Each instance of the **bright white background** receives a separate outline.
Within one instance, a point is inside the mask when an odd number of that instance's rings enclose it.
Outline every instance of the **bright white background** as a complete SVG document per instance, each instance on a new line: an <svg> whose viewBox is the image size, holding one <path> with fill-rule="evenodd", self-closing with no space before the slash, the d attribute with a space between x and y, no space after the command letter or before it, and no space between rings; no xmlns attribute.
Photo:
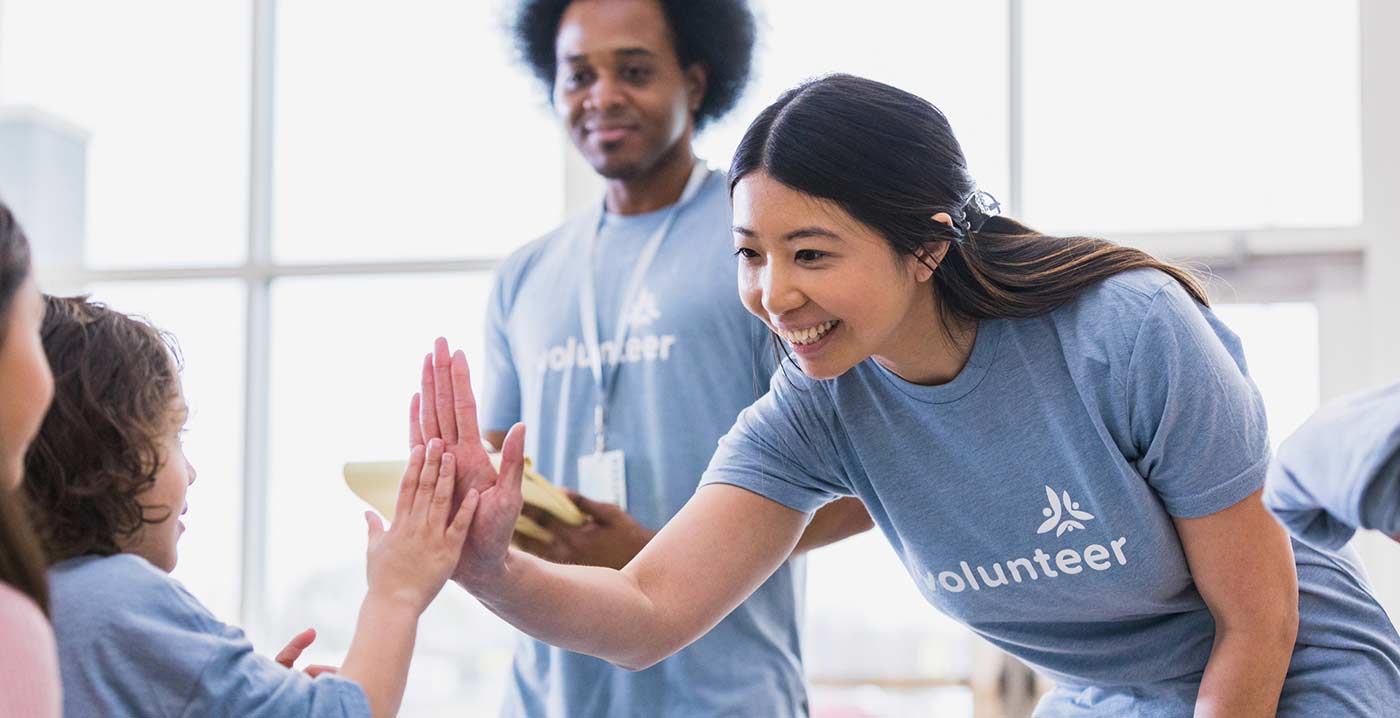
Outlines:
<svg viewBox="0 0 1400 718"><path fill-rule="evenodd" d="M179 0L0 0L0 110L30 107L57 125L86 132L86 177L79 196L87 230L74 246L46 247L57 260L39 270L50 288L88 291L119 308L148 315L182 341L192 418L187 451L199 469L177 575L221 617L244 624L267 653L306 625L321 630L315 660L336 660L348 644L363 583L363 508L342 486L339 467L347 460L393 458L403 452L403 418L422 352L441 333L479 357L484 299L493 263L595 196L596 180L578 168L535 81L513 61L498 2L269 0L191 3ZM1400 374L1400 337L1387 310L1397 305L1400 145L1385 133L1400 122L1392 38L1400 19L1387 0L1189 1L1129 5L1108 0L1021 1L761 0L757 76L737 110L698 140L712 164L724 165L752 115L802 78L835 70L867 75L922 94L946 112L982 185L1030 223L1049 230L1100 233L1174 258L1207 263L1220 314L1241 334L1277 442L1323 400ZM873 532L812 555L806 649L818 716L970 715L973 692L999 663L975 637L927 608L880 537ZM500 698L513 633L451 587L425 617L404 716L490 715ZM1373 577L1391 608L1400 607L1400 552L1366 539ZM978 692L979 716L996 714Z"/></svg>

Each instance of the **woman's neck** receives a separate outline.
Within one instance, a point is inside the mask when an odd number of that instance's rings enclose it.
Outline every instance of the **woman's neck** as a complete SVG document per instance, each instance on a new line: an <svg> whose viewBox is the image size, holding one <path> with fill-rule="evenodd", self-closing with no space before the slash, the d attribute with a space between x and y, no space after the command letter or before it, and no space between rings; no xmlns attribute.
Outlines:
<svg viewBox="0 0 1400 718"><path fill-rule="evenodd" d="M945 384L956 378L970 358L978 330L978 321L944 317L940 311L936 301L931 298L929 302L918 302L906 315L885 345L874 357L877 362L904 380L914 384L929 386Z"/></svg>
<svg viewBox="0 0 1400 718"><path fill-rule="evenodd" d="M606 206L609 212L627 216L643 214L659 210L674 204L679 200L689 179L696 160L687 142L679 142L655 166L642 175L625 179L608 180L606 188Z"/></svg>

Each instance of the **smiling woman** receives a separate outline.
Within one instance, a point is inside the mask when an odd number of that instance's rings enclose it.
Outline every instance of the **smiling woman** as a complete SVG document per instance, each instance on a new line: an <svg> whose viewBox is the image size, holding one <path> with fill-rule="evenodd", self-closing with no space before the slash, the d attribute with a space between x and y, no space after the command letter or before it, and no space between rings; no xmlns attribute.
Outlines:
<svg viewBox="0 0 1400 718"><path fill-rule="evenodd" d="M721 442L694 497L623 570L550 564L508 549L517 478L480 466L484 516L455 577L496 613L542 641L643 669L705 634L783 562L813 511L842 496L857 496L896 549L927 602L1057 681L1036 715L1229 716L1379 714L1400 694L1400 636L1371 595L1352 556L1291 543L1258 500L1270 450L1261 399L1248 373L1239 339L1213 314L1195 277L1144 252L1094 238L1045 236L1002 216L979 194L945 117L929 102L882 83L837 74L803 84L760 114L742 141L730 174L740 290L746 307L787 339L797 356Z"/></svg>
<svg viewBox="0 0 1400 718"><path fill-rule="evenodd" d="M923 384L946 382L956 375L978 319L1036 317L1054 309L1110 276L1134 269L1153 268L1172 276L1195 300L1208 305L1204 290L1190 273L1136 250L1094 238L1045 236L1010 218L991 215L998 206L988 195L979 192L944 114L924 101L927 112L901 111L899 118L920 134L907 137L874 131L875 121L837 99L844 93L869 94L869 100L896 107L911 94L851 76L834 75L787 92L755 119L737 150L731 170L740 271L740 291L750 311L788 338L810 377L835 378L871 353L902 377ZM843 144L825 143L823 153L807 149L818 138L807 131L823 119L853 129ZM953 342L918 343L919 327L942 323ZM937 302L919 301L909 287L927 283ZM843 318L852 320L846 327L850 342L833 343ZM891 249L897 266L894 283L888 282ZM764 226L746 210L762 206ZM834 316L818 316L819 306Z"/></svg>

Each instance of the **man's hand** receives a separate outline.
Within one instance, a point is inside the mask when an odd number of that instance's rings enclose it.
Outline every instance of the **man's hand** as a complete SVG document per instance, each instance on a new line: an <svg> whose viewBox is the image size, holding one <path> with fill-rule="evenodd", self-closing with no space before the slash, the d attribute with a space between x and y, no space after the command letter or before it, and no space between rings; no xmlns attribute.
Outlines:
<svg viewBox="0 0 1400 718"><path fill-rule="evenodd" d="M593 501L571 490L566 490L568 497L593 520L577 527L567 526L544 511L528 506L524 513L554 535L554 541L546 543L516 534L514 542L521 549L552 562L621 569L634 558L656 533L644 526L616 505Z"/></svg>

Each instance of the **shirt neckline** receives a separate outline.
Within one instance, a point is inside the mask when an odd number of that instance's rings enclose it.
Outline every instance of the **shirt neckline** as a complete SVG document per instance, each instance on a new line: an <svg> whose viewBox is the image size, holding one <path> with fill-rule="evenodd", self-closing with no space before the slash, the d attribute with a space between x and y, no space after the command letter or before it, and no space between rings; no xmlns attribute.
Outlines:
<svg viewBox="0 0 1400 718"><path fill-rule="evenodd" d="M964 367L952 381L938 385L919 385L903 379L871 357L866 361L874 366L876 373L896 389L913 399L927 403L939 404L957 401L972 392L985 379L996 359L1006 320L992 319L979 321L972 351Z"/></svg>

